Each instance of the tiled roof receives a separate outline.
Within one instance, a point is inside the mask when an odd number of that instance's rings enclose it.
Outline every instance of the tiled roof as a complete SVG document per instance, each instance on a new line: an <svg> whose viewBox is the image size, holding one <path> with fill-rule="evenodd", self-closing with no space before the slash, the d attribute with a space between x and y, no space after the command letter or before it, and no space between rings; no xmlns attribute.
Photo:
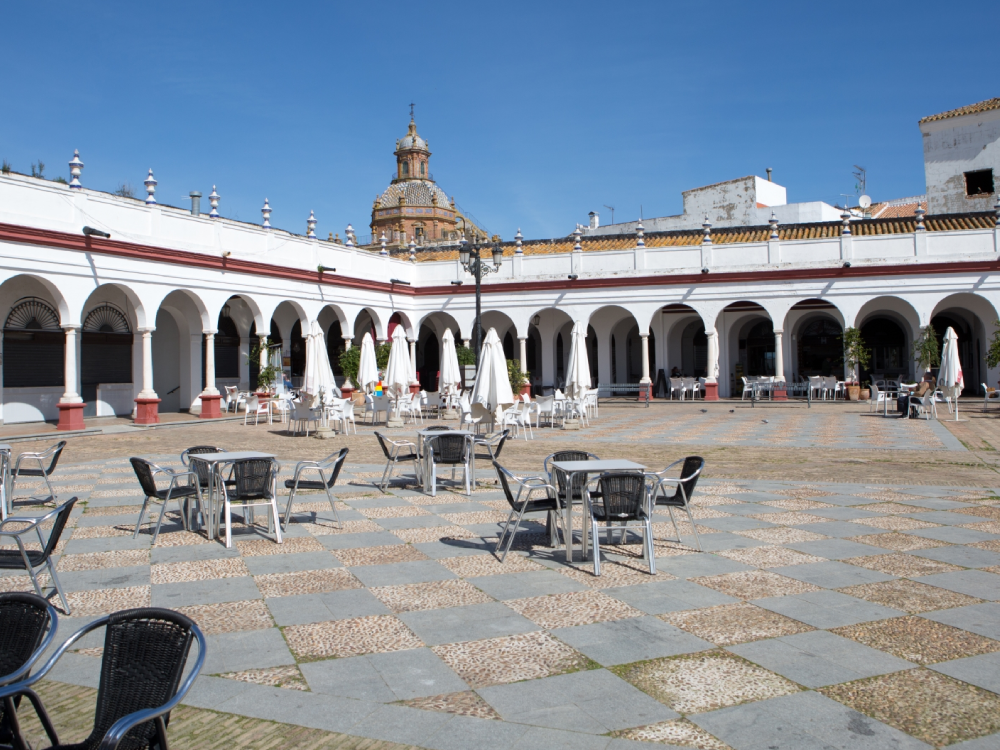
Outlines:
<svg viewBox="0 0 1000 750"><path fill-rule="evenodd" d="M927 201L922 202L904 203L879 203L871 205L871 214L873 218L883 219L915 217L915 212L918 207L922 207L926 212L927 206Z"/></svg>
<svg viewBox="0 0 1000 750"><path fill-rule="evenodd" d="M407 205L414 206L432 206L432 195L436 195L439 207L445 208L451 204L445 192L434 183L426 180L408 180L391 184L378 200L378 207L383 208L395 207L399 205L399 198L401 194L405 197Z"/></svg>
<svg viewBox="0 0 1000 750"><path fill-rule="evenodd" d="M922 118L919 123L929 122L942 120L965 115L1000 109L1000 98L993 98L945 112Z"/></svg>
<svg viewBox="0 0 1000 750"><path fill-rule="evenodd" d="M924 221L927 232L951 231L995 228L995 215L991 212L927 216ZM910 216L851 220L851 231L853 236L891 235L913 233L916 226L916 216ZM842 226L841 222L825 222L779 226L779 239L784 241L831 238L841 236ZM770 234L770 226L723 228L711 231L713 245L766 242ZM700 229L679 231L645 233L646 248L697 246L702 243L703 233ZM583 252L630 250L635 248L635 235L614 235L580 239ZM574 245L573 238L557 238L549 240L531 240L521 243L524 255L563 253L572 252ZM455 260L458 254L457 246L435 248L417 252L418 261ZM515 242L503 242L504 256L514 256ZM393 254L409 255L408 249L392 250Z"/></svg>

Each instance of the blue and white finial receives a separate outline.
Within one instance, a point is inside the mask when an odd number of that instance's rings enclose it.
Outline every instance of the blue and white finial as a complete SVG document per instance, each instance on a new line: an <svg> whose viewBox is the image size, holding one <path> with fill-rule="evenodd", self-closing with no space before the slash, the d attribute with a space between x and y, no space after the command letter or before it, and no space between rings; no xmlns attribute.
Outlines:
<svg viewBox="0 0 1000 750"><path fill-rule="evenodd" d="M412 237L408 245L408 247L410 252L409 259L412 262L416 262L416 254L415 252L416 248L416 243Z"/></svg>
<svg viewBox="0 0 1000 750"><path fill-rule="evenodd" d="M522 244L523 236L519 227L514 238L515 240L515 254L523 255L523 249Z"/></svg>
<svg viewBox="0 0 1000 750"><path fill-rule="evenodd" d="M153 175L153 169L150 167L147 178L144 181L145 188L147 193L147 197L145 201L146 205L156 205L155 193L157 182Z"/></svg>
<svg viewBox="0 0 1000 750"><path fill-rule="evenodd" d="M845 206L841 215L842 225L842 230L841 232L842 236L849 236L852 234L850 226L851 216L850 210Z"/></svg>
<svg viewBox="0 0 1000 750"><path fill-rule="evenodd" d="M581 243L582 231L578 225L573 234L575 241L573 251L582 251L582 247Z"/></svg>
<svg viewBox="0 0 1000 750"><path fill-rule="evenodd" d="M209 215L210 218L219 218L220 215L218 211L218 207L221 196L217 193L216 186L213 184L213 189L208 197L211 208Z"/></svg>
<svg viewBox="0 0 1000 750"><path fill-rule="evenodd" d="M345 245L348 247L353 247L355 244L354 232L353 227L350 222L345 229Z"/></svg>
<svg viewBox="0 0 1000 750"><path fill-rule="evenodd" d="M926 231L926 227L924 223L924 218L926 211L919 202L916 209L915 208L916 222L915 231Z"/></svg>
<svg viewBox="0 0 1000 750"><path fill-rule="evenodd" d="M771 216L768 222L771 226L769 240L779 240L779 221L774 211L773 210Z"/></svg>
<svg viewBox="0 0 1000 750"><path fill-rule="evenodd" d="M269 202L267 198L265 198L265 203L261 210L263 220L262 224L263 228L267 229L271 229L270 218L272 210L269 205Z"/></svg>
<svg viewBox="0 0 1000 750"><path fill-rule="evenodd" d="M702 225L703 229L703 234L702 245L711 245L712 243L711 232L712 224L710 221L708 216L706 216Z"/></svg>
<svg viewBox="0 0 1000 750"><path fill-rule="evenodd" d="M309 218L307 220L307 237L314 238L316 237L315 230L317 221L314 215L314 211L311 210Z"/></svg>
<svg viewBox="0 0 1000 750"><path fill-rule="evenodd" d="M70 189L81 189L82 185L79 178L84 167L84 163L79 159L79 150L74 150L74 157L69 163L71 178L69 185Z"/></svg>
<svg viewBox="0 0 1000 750"><path fill-rule="evenodd" d="M996 216L995 221L996 226L1000 228L1000 196L998 196L997 201L994 207L995 215Z"/></svg>
<svg viewBox="0 0 1000 750"><path fill-rule="evenodd" d="M388 252L386 246L387 239L384 230L379 239L381 244L381 248L380 253L381 256L387 256Z"/></svg>
<svg viewBox="0 0 1000 750"><path fill-rule="evenodd" d="M644 226L640 220L636 228L636 246L640 248L645 248L644 233Z"/></svg>

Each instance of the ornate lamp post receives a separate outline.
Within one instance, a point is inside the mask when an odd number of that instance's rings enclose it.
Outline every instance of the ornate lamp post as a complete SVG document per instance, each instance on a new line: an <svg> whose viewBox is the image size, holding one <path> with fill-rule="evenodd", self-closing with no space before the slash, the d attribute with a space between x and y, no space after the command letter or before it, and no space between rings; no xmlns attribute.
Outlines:
<svg viewBox="0 0 1000 750"><path fill-rule="evenodd" d="M463 268L475 278L476 288L476 312L474 330L474 349L476 365L478 369L482 339L481 316L481 281L484 276L499 271L502 263L503 251L498 241L492 243L492 252L493 262L492 266L482 261L481 250L487 248L487 243L475 242L471 246L463 235L460 245L459 256Z"/></svg>

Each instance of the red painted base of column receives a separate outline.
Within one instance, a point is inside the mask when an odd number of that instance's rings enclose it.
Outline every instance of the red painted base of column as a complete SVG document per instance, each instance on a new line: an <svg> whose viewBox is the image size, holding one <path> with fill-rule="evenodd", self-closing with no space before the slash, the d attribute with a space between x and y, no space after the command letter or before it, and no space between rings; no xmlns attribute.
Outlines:
<svg viewBox="0 0 1000 750"><path fill-rule="evenodd" d="M719 401L718 388L718 383L704 383L704 400L709 401Z"/></svg>
<svg viewBox="0 0 1000 750"><path fill-rule="evenodd" d="M522 385L520 391L520 395L524 395L531 396L531 385L527 383Z"/></svg>
<svg viewBox="0 0 1000 750"><path fill-rule="evenodd" d="M158 411L158 405L162 399L157 398L153 399L141 398L136 398L135 402L137 406L134 423L140 425L155 424L159 424Z"/></svg>
<svg viewBox="0 0 1000 750"><path fill-rule="evenodd" d="M773 400L778 401L787 401L787 392L784 388L780 390L774 390L772 396Z"/></svg>
<svg viewBox="0 0 1000 750"><path fill-rule="evenodd" d="M354 389L350 387L341 387L341 394L342 398L351 398L354 391Z"/></svg>
<svg viewBox="0 0 1000 750"><path fill-rule="evenodd" d="M647 384L640 384L640 388L638 393L637 400L641 402L647 401L647 394L648 396L648 400L654 400L652 383Z"/></svg>
<svg viewBox="0 0 1000 750"><path fill-rule="evenodd" d="M203 394L200 396L201 404L201 409L200 418L204 419L217 418L221 417L220 403L222 395L207 395Z"/></svg>
<svg viewBox="0 0 1000 750"><path fill-rule="evenodd" d="M419 394L421 388L419 383L409 384L409 392L412 394Z"/></svg>
<svg viewBox="0 0 1000 750"><path fill-rule="evenodd" d="M85 429L85 425L83 415L85 404L81 403L61 403L57 404L59 411L59 419L57 427L57 431L63 431L80 430Z"/></svg>

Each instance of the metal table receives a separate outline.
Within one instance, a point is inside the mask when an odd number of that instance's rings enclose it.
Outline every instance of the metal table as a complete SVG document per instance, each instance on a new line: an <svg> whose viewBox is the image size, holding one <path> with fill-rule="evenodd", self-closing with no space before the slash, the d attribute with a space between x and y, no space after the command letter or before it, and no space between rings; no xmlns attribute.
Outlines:
<svg viewBox="0 0 1000 750"><path fill-rule="evenodd" d="M645 466L628 460L620 459L608 460L558 461L552 462L551 466L553 470L559 470L567 474L567 498L563 509L566 538L566 555L567 562L572 562L573 549L572 530L572 490L574 475L581 473L586 475L614 471L635 471L642 472L646 470ZM587 525L584 520L581 544L581 554L585 558L587 546Z"/></svg>
<svg viewBox="0 0 1000 750"><path fill-rule="evenodd" d="M417 445L422 467L422 482L424 493L428 492L428 478L430 474L429 467L426 463L425 443L430 438L442 435L460 435L472 440L474 444L470 445L470 486L474 490L476 486L475 471L475 448L474 441L475 435L472 431L459 429L439 430L424 428L417 431L418 440Z"/></svg>
<svg viewBox="0 0 1000 750"><path fill-rule="evenodd" d="M277 457L273 454L255 451L236 451L227 452L196 454L188 454L188 461L201 461L208 465L209 475L207 529L209 539L217 538L219 527L219 512L216 508L216 488L218 483L222 481L221 473L218 468L223 464L239 460L252 459L273 459Z"/></svg>

